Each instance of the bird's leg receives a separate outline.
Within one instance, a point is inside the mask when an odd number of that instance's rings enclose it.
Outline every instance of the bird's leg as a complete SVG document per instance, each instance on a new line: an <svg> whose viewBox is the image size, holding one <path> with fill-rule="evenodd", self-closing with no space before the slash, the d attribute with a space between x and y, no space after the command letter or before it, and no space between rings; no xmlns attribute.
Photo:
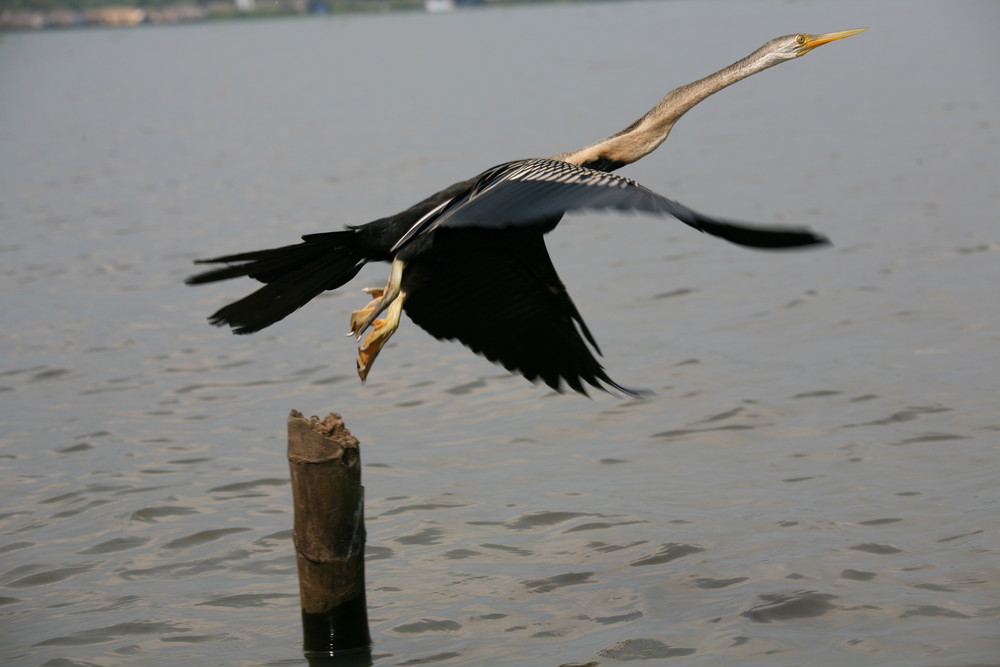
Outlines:
<svg viewBox="0 0 1000 667"><path fill-rule="evenodd" d="M385 288L364 288L363 292L372 296L372 300L363 308L352 312L350 323L350 331L346 334L360 339L369 326L373 324L377 316L381 314L399 295L403 266L402 260L395 259L391 266L389 278Z"/></svg>
<svg viewBox="0 0 1000 667"><path fill-rule="evenodd" d="M400 290L397 296L388 307L385 318L373 321L372 330L358 349L358 356L356 360L358 374L361 380L365 381L373 363L382 348L398 327L406 294Z"/></svg>
<svg viewBox="0 0 1000 667"><path fill-rule="evenodd" d="M375 359L382 348L398 327L405 295L400 288L404 263L396 258L392 263L389 279L385 288L368 288L363 290L374 297L365 307L352 313L349 334L359 339L370 326L372 330L358 349L357 368L360 379L365 380ZM386 319L376 319L382 312L387 310Z"/></svg>

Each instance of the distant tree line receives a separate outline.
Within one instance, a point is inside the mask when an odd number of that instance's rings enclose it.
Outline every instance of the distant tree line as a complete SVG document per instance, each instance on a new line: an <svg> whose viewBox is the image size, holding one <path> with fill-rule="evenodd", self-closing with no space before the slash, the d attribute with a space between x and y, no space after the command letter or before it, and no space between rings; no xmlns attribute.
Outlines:
<svg viewBox="0 0 1000 667"><path fill-rule="evenodd" d="M179 0L0 0L0 11L30 11L45 12L55 10L83 11L100 7L111 6L126 6L144 8L158 8L178 4ZM193 4L204 4L194 0Z"/></svg>

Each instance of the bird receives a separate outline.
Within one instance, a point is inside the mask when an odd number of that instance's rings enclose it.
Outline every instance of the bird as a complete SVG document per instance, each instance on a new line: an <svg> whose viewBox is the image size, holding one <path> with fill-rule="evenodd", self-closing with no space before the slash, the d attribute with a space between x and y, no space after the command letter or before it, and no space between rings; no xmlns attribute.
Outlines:
<svg viewBox="0 0 1000 667"><path fill-rule="evenodd" d="M586 396L588 387L638 397L646 392L616 383L594 356L603 354L553 265L543 238L569 213L580 211L617 211L671 217L702 232L745 247L775 250L827 245L827 238L806 228L752 225L703 214L613 172L646 156L662 144L679 118L696 104L725 87L778 64L798 58L821 45L862 32L863 28L822 34L791 34L773 38L745 57L712 74L668 92L652 109L621 131L579 149L542 158L507 161L447 187L395 215L333 231L305 235L293 245L195 260L197 264L220 265L187 278L192 286L247 276L264 284L255 292L223 307L209 317L211 324L231 327L234 334L251 334L278 322L325 291L341 288L371 261L391 264L385 287L364 288L370 303L351 313L349 335L360 341L355 367L364 384L378 355L398 327L403 313L438 340L456 340L491 361L562 393L566 387Z"/></svg>

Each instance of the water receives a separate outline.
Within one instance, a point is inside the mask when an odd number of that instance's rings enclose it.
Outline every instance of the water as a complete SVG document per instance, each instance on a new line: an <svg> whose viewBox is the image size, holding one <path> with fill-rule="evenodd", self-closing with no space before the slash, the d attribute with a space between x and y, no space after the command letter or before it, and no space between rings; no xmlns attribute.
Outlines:
<svg viewBox="0 0 1000 667"><path fill-rule="evenodd" d="M368 594L377 665L804 665L963 665L1000 663L997 336L998 232L997 4L982 2L697 3L680 2L497 8L432 16L418 14L4 35L0 44L0 215L3 277L0 593L0 657L9 665L303 664L284 438L286 413L340 411L362 443L369 533ZM682 120L665 146L624 173L708 213L752 220L806 224L833 237L834 249L779 256L736 248L668 222L608 216L574 217L549 237L556 265L601 345L612 378L657 392L649 401L555 395L405 323L363 387L353 373L353 342L341 336L364 285L384 282L384 265L259 335L239 338L205 325L204 316L247 291L250 283L185 288L195 257L289 243L299 235L394 213L436 189L503 160L571 149L624 127L670 88L724 66L776 34L867 27L872 30L752 78L712 98Z"/></svg>

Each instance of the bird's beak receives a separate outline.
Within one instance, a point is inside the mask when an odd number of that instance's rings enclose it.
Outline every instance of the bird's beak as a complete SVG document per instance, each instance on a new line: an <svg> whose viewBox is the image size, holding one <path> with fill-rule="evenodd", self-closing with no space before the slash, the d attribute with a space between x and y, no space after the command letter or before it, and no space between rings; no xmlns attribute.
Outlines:
<svg viewBox="0 0 1000 667"><path fill-rule="evenodd" d="M802 35L803 40L797 51L797 56L801 56L815 48L821 45L853 35L864 31L868 28L855 29L828 33L817 35Z"/></svg>

